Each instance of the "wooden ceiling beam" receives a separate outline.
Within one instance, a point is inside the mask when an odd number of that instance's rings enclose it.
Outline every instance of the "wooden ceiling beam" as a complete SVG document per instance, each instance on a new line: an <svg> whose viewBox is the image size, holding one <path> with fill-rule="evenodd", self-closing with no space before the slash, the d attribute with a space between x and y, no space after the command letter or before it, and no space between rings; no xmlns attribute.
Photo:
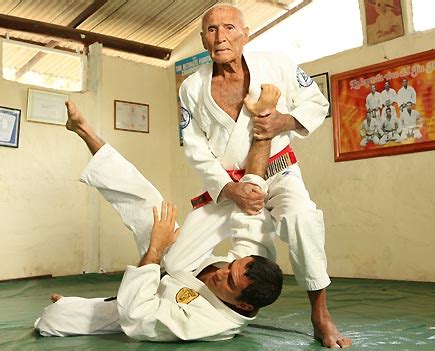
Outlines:
<svg viewBox="0 0 435 351"><path fill-rule="evenodd" d="M171 49L150 45L106 35L81 30L58 25L51 24L38 21L30 20L18 17L0 14L0 27L8 29L34 33L47 36L69 40L82 43L87 46L96 42L101 43L103 47L125 52L131 53L163 60L169 60L172 52Z"/></svg>
<svg viewBox="0 0 435 351"><path fill-rule="evenodd" d="M304 7L312 2L312 0L303 0L300 4L292 8L282 15L267 25L263 27L259 30L249 36L249 41L253 40L254 39L260 35L264 33L276 25L289 17Z"/></svg>
<svg viewBox="0 0 435 351"><path fill-rule="evenodd" d="M97 11L105 4L107 3L107 0L93 0L95 1L91 4L74 18L71 22L66 25L66 27L75 28ZM26 63L18 70L15 75L15 79L18 80L26 73L31 70L34 66L46 56L46 52L42 51L39 51ZM44 47L52 48L58 45L60 43L55 40L50 40Z"/></svg>

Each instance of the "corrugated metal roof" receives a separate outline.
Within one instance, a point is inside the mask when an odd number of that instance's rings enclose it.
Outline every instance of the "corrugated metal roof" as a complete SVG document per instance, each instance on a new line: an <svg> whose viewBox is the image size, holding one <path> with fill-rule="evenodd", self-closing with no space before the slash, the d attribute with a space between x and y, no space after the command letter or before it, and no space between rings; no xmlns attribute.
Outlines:
<svg viewBox="0 0 435 351"><path fill-rule="evenodd" d="M174 49L194 30L199 26L201 16L205 10L219 2L229 2L238 6L244 12L246 23L250 28L254 32L284 13L283 9L264 2L264 0L235 0L231 1L205 0L109 0L75 28L82 30L89 31L151 45ZM0 0L0 14L14 16L58 25L67 26L92 4L95 0ZM29 42L46 44L51 40L57 40L59 47L72 50L83 50L83 44L46 36L9 30L0 28L0 35L4 36L8 33L9 37ZM104 54L122 57L127 59L163 67L168 66L169 62L134 54L103 48ZM61 64L48 62L42 58L32 69L62 71L67 74L69 69L67 64L62 68ZM7 58L7 63L18 68L29 60L31 55L21 53L18 49L16 53Z"/></svg>

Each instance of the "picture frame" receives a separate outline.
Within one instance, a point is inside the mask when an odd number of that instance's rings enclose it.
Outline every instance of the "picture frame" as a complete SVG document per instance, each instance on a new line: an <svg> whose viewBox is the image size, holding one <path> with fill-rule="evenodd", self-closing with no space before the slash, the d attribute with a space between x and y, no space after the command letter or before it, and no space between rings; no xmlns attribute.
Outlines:
<svg viewBox="0 0 435 351"><path fill-rule="evenodd" d="M148 104L133 102L118 100L114 100L114 109L115 113L114 122L114 129L119 130L144 133L149 133L149 106Z"/></svg>
<svg viewBox="0 0 435 351"><path fill-rule="evenodd" d="M401 0L364 0L365 19L367 44L372 45L391 40L404 35L404 24L402 11Z"/></svg>
<svg viewBox="0 0 435 351"><path fill-rule="evenodd" d="M65 103L68 99L70 97L66 94L56 92L40 90L29 88L28 91L27 116L27 121L41 123L60 125L65 126L67 119L67 113Z"/></svg>
<svg viewBox="0 0 435 351"><path fill-rule="evenodd" d="M435 50L428 51L380 63L331 76L333 108L334 157L336 162L366 158L401 154L435 149L435 97L433 93L435 86Z"/></svg>
<svg viewBox="0 0 435 351"><path fill-rule="evenodd" d="M0 146L10 147L14 148L18 148L19 144L20 121L21 119L21 110L2 106L0 106Z"/></svg>
<svg viewBox="0 0 435 351"><path fill-rule="evenodd" d="M328 101L331 105L329 78L329 76L328 72L318 74L310 76L316 83L322 93ZM331 106L330 104L329 110L328 108L328 113L325 117L330 117L331 115Z"/></svg>

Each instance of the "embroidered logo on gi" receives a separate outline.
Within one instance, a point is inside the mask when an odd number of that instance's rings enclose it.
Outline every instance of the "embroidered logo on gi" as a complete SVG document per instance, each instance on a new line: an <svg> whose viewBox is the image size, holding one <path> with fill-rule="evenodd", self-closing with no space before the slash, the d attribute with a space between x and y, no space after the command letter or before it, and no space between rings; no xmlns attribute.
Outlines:
<svg viewBox="0 0 435 351"><path fill-rule="evenodd" d="M303 87L309 87L313 82L312 78L307 74L299 67L297 67L296 74L297 79L300 86Z"/></svg>
<svg viewBox="0 0 435 351"><path fill-rule="evenodd" d="M176 296L176 302L179 303L183 303L188 304L199 296L199 294L195 291L192 289L185 287L183 287L183 288L179 290Z"/></svg>
<svg viewBox="0 0 435 351"><path fill-rule="evenodd" d="M186 108L182 107L180 109L180 127L181 129L185 129L189 124L191 120L191 113Z"/></svg>

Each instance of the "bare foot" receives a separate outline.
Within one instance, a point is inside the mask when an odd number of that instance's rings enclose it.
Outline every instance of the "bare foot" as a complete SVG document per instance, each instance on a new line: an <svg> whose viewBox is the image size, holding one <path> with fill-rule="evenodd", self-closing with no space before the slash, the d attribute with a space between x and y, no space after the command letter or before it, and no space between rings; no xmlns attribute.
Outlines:
<svg viewBox="0 0 435 351"><path fill-rule="evenodd" d="M326 292L325 288L320 290L312 291L307 291L312 308L311 319L314 329L314 338L320 342L324 347L333 348L342 348L352 346L352 340L343 336L334 324L327 308L326 300Z"/></svg>
<svg viewBox="0 0 435 351"><path fill-rule="evenodd" d="M75 105L72 101L69 100L65 102L65 104L67 109L68 119L66 123L66 128L71 131L78 133L81 130L86 129L86 127L88 123L86 119L82 116L81 112L77 109Z"/></svg>
<svg viewBox="0 0 435 351"><path fill-rule="evenodd" d="M333 348L343 348L348 347L352 345L352 340L343 336L340 332L336 327L328 313L327 315L320 319L316 321L313 319L312 321L314 329L314 338L320 342L324 347Z"/></svg>
<svg viewBox="0 0 435 351"><path fill-rule="evenodd" d="M68 100L65 103L67 109L68 119L66 123L66 129L74 132L80 136L85 142L93 155L104 145L104 141L96 134L87 120L82 114L76 107L72 101Z"/></svg>
<svg viewBox="0 0 435 351"><path fill-rule="evenodd" d="M54 303L56 302L63 297L62 295L58 294L54 293L56 294L52 294L50 297L50 300Z"/></svg>

